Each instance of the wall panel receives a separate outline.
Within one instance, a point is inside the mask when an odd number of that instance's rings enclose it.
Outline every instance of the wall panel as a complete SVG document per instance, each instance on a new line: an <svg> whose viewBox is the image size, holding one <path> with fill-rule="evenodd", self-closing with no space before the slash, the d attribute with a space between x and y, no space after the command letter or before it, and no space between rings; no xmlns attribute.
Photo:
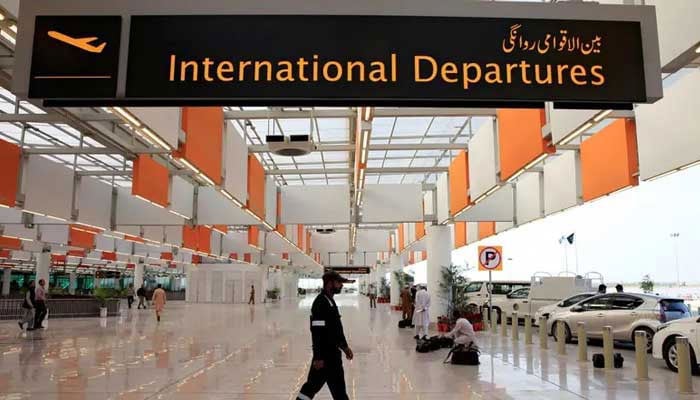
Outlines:
<svg viewBox="0 0 700 400"><path fill-rule="evenodd" d="M91 177L84 176L80 178L76 206L78 210L78 216L77 221L81 223L106 229L110 227L110 220L112 197L112 187L103 182Z"/></svg>
<svg viewBox="0 0 700 400"><path fill-rule="evenodd" d="M157 135L173 149L177 149L179 136L181 129L181 109L176 107L127 107L126 109L152 130Z"/></svg>
<svg viewBox="0 0 700 400"><path fill-rule="evenodd" d="M450 214L454 215L470 204L469 189L469 154L465 151L461 151L452 161L449 167L449 202Z"/></svg>
<svg viewBox="0 0 700 400"><path fill-rule="evenodd" d="M516 219L518 224L522 224L544 217L543 192L543 174L536 172L527 172L520 176L516 184Z"/></svg>
<svg viewBox="0 0 700 400"><path fill-rule="evenodd" d="M186 137L181 153L183 156L216 184L221 184L222 167L224 115L222 107L184 107L181 112L182 118L182 128Z"/></svg>
<svg viewBox="0 0 700 400"><path fill-rule="evenodd" d="M549 158L544 165L544 197L545 215L549 215L556 212L572 207L578 204L581 198L580 162L577 153L573 151L562 152L558 157Z"/></svg>
<svg viewBox="0 0 700 400"><path fill-rule="evenodd" d="M25 163L23 173L23 188L25 196L24 209L35 212L61 218L67 220L71 219L72 199L74 180L74 175L72 170L38 155L30 155Z"/></svg>
<svg viewBox="0 0 700 400"><path fill-rule="evenodd" d="M20 165L21 159L21 150L19 146L0 139L0 205L4 205L13 208L16 204L16 197L18 189Z"/></svg>
<svg viewBox="0 0 700 400"><path fill-rule="evenodd" d="M506 184L477 204L459 215L455 220L464 221L513 221L514 217L514 190L510 184Z"/></svg>
<svg viewBox="0 0 700 400"><path fill-rule="evenodd" d="M373 185L365 185L364 196L363 215L362 219L365 223L423 221L423 206L422 201L423 197L421 184L385 184Z"/></svg>
<svg viewBox="0 0 700 400"><path fill-rule="evenodd" d="M493 119L487 119L477 131L469 142L469 180L470 196L473 201L477 199L498 183L497 174L498 169L496 153L496 142L495 123Z"/></svg>
<svg viewBox="0 0 700 400"><path fill-rule="evenodd" d="M245 204L248 197L247 183L248 177L248 148L244 136L238 129L233 121L227 121L225 127L226 131L225 144L225 170L224 189L234 197Z"/></svg>
<svg viewBox="0 0 700 400"><path fill-rule="evenodd" d="M542 127L546 124L545 109L499 109L497 114L498 139L500 162L500 179L503 181L507 180L528 164L547 152L553 152L554 148L542 136Z"/></svg>
<svg viewBox="0 0 700 400"><path fill-rule="evenodd" d="M288 224L304 223L309 224L341 224L350 222L350 188L346 185L331 185L327 186L285 186L281 188L283 205L281 223Z"/></svg>

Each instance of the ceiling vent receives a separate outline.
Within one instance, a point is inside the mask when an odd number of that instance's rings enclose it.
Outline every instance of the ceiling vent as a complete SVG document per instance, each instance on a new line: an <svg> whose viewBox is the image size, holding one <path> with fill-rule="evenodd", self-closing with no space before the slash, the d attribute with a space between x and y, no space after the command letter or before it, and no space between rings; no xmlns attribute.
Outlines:
<svg viewBox="0 0 700 400"><path fill-rule="evenodd" d="M307 155L316 149L311 139L310 135L292 135L288 136L278 135L267 135L266 140L268 145L269 151L276 155L292 157Z"/></svg>
<svg viewBox="0 0 700 400"><path fill-rule="evenodd" d="M318 228L320 229L316 229L316 231L318 234L322 234L326 235L331 234L336 232L336 230L332 228Z"/></svg>

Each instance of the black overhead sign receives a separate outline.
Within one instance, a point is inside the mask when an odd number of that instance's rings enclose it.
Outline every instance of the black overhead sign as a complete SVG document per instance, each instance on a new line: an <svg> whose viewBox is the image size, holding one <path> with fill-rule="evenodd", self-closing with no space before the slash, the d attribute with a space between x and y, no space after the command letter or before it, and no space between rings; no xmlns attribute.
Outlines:
<svg viewBox="0 0 700 400"><path fill-rule="evenodd" d="M183 105L187 104L342 105L390 105L394 106L535 105L545 101L614 107L647 101L640 22L458 17L238 15L180 15L176 16L131 16L125 94L116 99L127 103ZM95 82L86 80L48 89L36 85L38 72L33 64L31 97L54 99L105 97L91 95ZM44 51L57 52L56 48L47 45L46 32L36 31L34 60L47 60ZM60 40L52 44L72 53L63 55L64 61L74 58L77 69L85 63L84 54L74 51L75 43L64 44ZM104 39L106 32L96 31L92 35L81 29L70 37L98 36L90 44L96 46L104 41L111 51L118 45ZM115 64L114 54L102 55ZM52 73L42 69L41 75ZM103 75L115 74L107 70Z"/></svg>
<svg viewBox="0 0 700 400"><path fill-rule="evenodd" d="M118 16L58 17L46 17L40 16L36 18L29 90L29 98L112 98L116 97L122 18Z"/></svg>

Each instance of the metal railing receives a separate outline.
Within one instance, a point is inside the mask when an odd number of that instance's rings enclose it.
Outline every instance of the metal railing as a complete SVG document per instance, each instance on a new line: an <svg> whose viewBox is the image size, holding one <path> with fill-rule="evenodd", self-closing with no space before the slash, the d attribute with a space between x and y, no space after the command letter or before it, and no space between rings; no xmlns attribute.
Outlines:
<svg viewBox="0 0 700 400"><path fill-rule="evenodd" d="M92 317L99 317L100 311L100 303L95 299L48 299L47 306L51 318L69 318ZM24 313L24 309L22 307L23 299L0 299L0 320L7 320L18 319L22 317ZM119 316L119 299L107 300L108 316Z"/></svg>

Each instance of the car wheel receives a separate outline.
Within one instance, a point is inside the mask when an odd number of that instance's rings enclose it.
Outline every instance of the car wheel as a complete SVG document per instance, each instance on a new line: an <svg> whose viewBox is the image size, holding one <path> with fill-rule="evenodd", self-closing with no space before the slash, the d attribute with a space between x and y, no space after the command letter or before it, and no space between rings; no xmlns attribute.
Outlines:
<svg viewBox="0 0 700 400"><path fill-rule="evenodd" d="M571 331L567 323L563 322L564 323L565 339L565 343L572 343L572 336ZM557 329L557 325L561 322L559 321L554 321L552 324L551 334L553 337L555 341L558 341L556 333Z"/></svg>
<svg viewBox="0 0 700 400"><path fill-rule="evenodd" d="M678 372L678 358L677 347L675 342L676 336L667 338L663 346L663 357L666 364L669 369L674 372ZM700 366L698 365L696 357L692 348L693 347L689 348L690 354L690 360L692 373L696 374L700 373Z"/></svg>
<svg viewBox="0 0 700 400"><path fill-rule="evenodd" d="M646 334L647 340L646 347L647 353L651 353L652 352L653 344L653 337L655 332L652 329L644 327L642 328L638 328L634 330L632 337L633 344L635 340L634 335L637 332L643 332Z"/></svg>

